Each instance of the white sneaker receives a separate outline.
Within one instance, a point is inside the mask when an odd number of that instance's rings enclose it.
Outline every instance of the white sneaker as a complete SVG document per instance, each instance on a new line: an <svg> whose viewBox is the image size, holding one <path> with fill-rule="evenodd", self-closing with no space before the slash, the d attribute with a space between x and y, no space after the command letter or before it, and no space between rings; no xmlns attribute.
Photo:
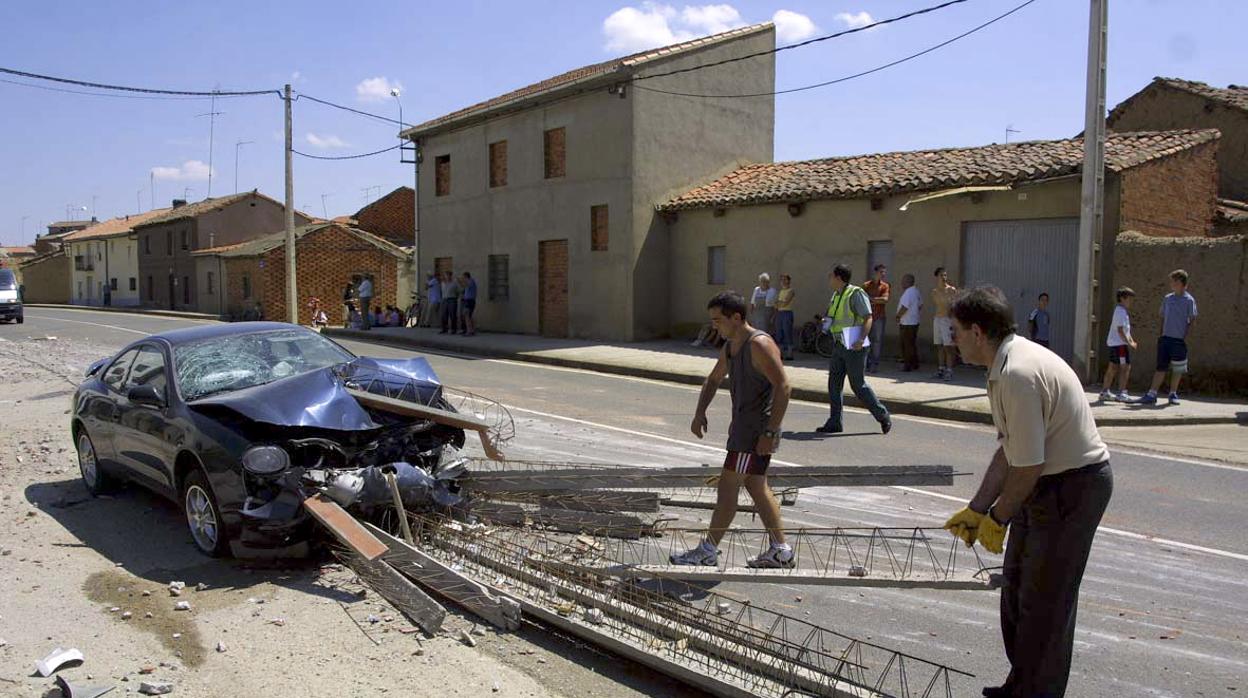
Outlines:
<svg viewBox="0 0 1248 698"><path fill-rule="evenodd" d="M672 565L687 566L716 566L718 563L719 551L716 549L709 549L702 545L696 547L683 553L670 555L669 560Z"/></svg>
<svg viewBox="0 0 1248 698"><path fill-rule="evenodd" d="M1125 403L1130 403L1134 402L1135 398L1132 398L1128 393L1124 391L1120 391L1113 397L1118 401Z"/></svg>
<svg viewBox="0 0 1248 698"><path fill-rule="evenodd" d="M750 568L785 568L790 569L795 566L795 556L792 548L783 548L771 546L767 551L752 559L747 562L746 566Z"/></svg>
<svg viewBox="0 0 1248 698"><path fill-rule="evenodd" d="M1099 396L1099 401L1104 402L1109 402L1114 401L1118 399L1111 391L1107 390L1103 390Z"/></svg>

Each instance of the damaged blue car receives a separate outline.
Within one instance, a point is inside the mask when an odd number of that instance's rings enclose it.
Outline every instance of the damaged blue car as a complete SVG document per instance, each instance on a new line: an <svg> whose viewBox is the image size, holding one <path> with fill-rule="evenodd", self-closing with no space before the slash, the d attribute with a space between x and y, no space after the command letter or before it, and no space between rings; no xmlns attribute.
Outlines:
<svg viewBox="0 0 1248 698"><path fill-rule="evenodd" d="M177 502L182 507L193 543L206 555L298 554L305 550L314 528L302 504L308 496L323 495L365 518L394 503L384 473L395 473L406 504L413 508L454 505L453 458L466 441L463 428L436 416L455 414L434 371L424 358L397 360L361 358L310 329L279 323L252 322L201 326L148 336L91 365L72 400L71 427L83 484L94 495L125 481L137 483ZM391 403L413 409L386 409Z"/></svg>

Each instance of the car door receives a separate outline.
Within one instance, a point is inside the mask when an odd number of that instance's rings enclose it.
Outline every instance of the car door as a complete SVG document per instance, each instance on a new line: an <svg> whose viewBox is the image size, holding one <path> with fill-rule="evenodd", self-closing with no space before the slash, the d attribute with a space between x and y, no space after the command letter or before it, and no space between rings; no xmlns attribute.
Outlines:
<svg viewBox="0 0 1248 698"><path fill-rule="evenodd" d="M89 435L98 460L114 468L119 465L114 442L118 416L118 399L122 397L121 391L130 367L138 352L137 348L127 350L119 355L100 372L100 381L103 385L103 391L91 390L84 391L78 413L82 420Z"/></svg>
<svg viewBox="0 0 1248 698"><path fill-rule="evenodd" d="M156 489L173 492L173 470L177 445L181 440L181 428L174 425L169 404L170 394L167 368L168 362L162 347L152 342L140 345L118 400L119 415L114 440L117 457L122 464L147 481ZM141 386L153 387L164 400L161 406L134 403L128 396L131 389Z"/></svg>

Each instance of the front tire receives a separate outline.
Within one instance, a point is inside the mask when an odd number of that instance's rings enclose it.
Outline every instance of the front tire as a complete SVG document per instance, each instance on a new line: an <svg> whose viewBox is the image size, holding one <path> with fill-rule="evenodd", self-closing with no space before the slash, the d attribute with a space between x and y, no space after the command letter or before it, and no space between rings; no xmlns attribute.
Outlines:
<svg viewBox="0 0 1248 698"><path fill-rule="evenodd" d="M114 479L104 471L100 463L92 442L85 428L80 430L76 444L77 448L80 473L84 486L91 496L95 497L110 491L115 484Z"/></svg>
<svg viewBox="0 0 1248 698"><path fill-rule="evenodd" d="M216 498L202 470L196 469L187 475L182 488L182 503L192 541L201 552L211 557L222 557L228 552L228 543L222 525L222 519Z"/></svg>

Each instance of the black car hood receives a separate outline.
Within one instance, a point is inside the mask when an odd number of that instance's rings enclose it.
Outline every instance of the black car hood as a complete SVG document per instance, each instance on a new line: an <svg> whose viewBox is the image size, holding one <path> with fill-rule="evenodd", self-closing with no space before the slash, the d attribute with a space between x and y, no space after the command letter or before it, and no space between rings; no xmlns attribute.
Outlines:
<svg viewBox="0 0 1248 698"><path fill-rule="evenodd" d="M381 428L347 391L340 374L345 374L348 380L358 380L366 390L368 381L383 381L391 390L398 384L404 384L415 390L423 401L432 401L440 395L441 385L426 359L388 360L361 358L345 366L325 368L250 388L207 397L188 403L191 408L216 407L227 408L253 421L282 427L307 427L345 431L371 430Z"/></svg>

